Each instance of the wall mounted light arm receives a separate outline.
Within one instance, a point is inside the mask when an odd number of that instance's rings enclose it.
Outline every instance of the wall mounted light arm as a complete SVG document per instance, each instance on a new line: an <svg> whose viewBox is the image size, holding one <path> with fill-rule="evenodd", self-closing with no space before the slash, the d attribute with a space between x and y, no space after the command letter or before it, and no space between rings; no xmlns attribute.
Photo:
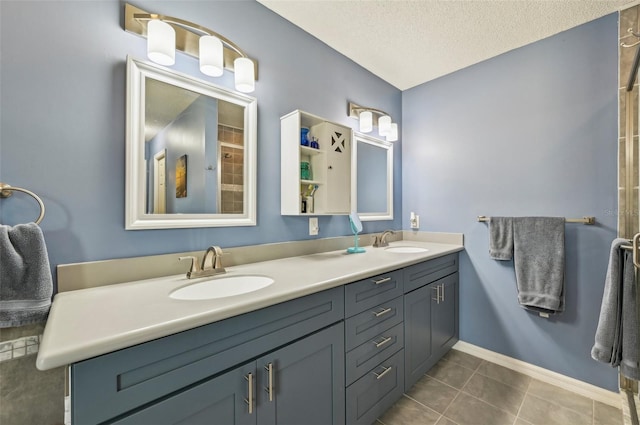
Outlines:
<svg viewBox="0 0 640 425"><path fill-rule="evenodd" d="M361 106L352 102L348 102L348 116L360 120L360 132L367 133L372 131L374 125L378 126L379 134L384 137L385 137L388 142L397 141L398 139L398 135L397 124L392 122L389 114L382 110L375 108Z"/></svg>
<svg viewBox="0 0 640 425"><path fill-rule="evenodd" d="M182 19L169 16L151 13L126 3L125 6L125 12L124 29L129 32L139 35L146 38L148 22L152 20L160 20L172 26L176 33L176 49L181 51L195 58L199 58L199 40L202 35L211 35L216 37L223 43L224 61L224 68L234 72L234 61L238 58L245 58L249 59L254 63L255 73L255 79L258 80L258 63L255 59L249 58L243 50L230 40L216 32L210 29Z"/></svg>
<svg viewBox="0 0 640 425"><path fill-rule="evenodd" d="M374 108L361 106L356 104L352 102L348 102L348 116L352 118L359 119L359 114L364 111L370 111L374 113L375 120L373 125L377 125L378 116L390 116L388 113L382 110Z"/></svg>

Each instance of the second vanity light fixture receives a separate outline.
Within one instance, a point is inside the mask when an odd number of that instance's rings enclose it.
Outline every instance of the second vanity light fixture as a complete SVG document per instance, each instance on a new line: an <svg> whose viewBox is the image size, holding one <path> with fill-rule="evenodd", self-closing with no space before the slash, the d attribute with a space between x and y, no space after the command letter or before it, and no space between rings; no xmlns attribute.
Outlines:
<svg viewBox="0 0 640 425"><path fill-rule="evenodd" d="M251 59L234 43L217 33L205 27L174 17L150 13L129 4L125 4L125 30L147 38L147 55L150 60L161 65L170 66L175 63L175 50L178 49L200 60L200 71L205 75L217 77L222 75L225 69L235 72L235 89L246 94L254 91L257 77L257 62Z"/></svg>
<svg viewBox="0 0 640 425"><path fill-rule="evenodd" d="M389 114L379 109L361 106L351 102L348 102L348 115L353 118L360 119L359 131L363 133L368 133L373 130L374 122L377 122L379 135L385 137L387 142L393 142L398 140L398 130L397 123L393 123Z"/></svg>

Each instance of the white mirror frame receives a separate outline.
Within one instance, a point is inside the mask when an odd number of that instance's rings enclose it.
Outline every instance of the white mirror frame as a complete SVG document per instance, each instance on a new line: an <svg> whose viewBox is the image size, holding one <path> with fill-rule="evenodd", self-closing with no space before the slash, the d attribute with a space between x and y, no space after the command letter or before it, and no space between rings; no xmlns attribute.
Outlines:
<svg viewBox="0 0 640 425"><path fill-rule="evenodd" d="M393 220L393 144L384 140L378 139L365 134L353 131L352 140L352 184L351 191L352 207L357 213L361 221L370 221ZM387 176L386 199L386 211L376 212L369 212L365 213L357 210L357 190L358 186L357 171L357 162L358 142L368 143L369 144L387 151L387 163L386 170L381 172L386 172Z"/></svg>
<svg viewBox="0 0 640 425"><path fill-rule="evenodd" d="M125 226L127 230L244 226L256 226L257 148L257 102L255 98L220 87L205 81L127 56L126 159L126 171ZM226 101L244 107L244 147L244 212L240 214L146 214L145 209L146 184L144 161L145 144L144 139L145 101L145 87L144 80L147 76L159 81Z"/></svg>

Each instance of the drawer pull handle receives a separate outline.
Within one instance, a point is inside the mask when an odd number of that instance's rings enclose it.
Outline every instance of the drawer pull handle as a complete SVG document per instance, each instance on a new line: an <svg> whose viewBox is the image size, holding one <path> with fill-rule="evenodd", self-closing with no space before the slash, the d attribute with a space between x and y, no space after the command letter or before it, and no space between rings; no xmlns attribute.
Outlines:
<svg viewBox="0 0 640 425"><path fill-rule="evenodd" d="M245 377L245 378L248 382L248 399L245 399L245 401L248 405L248 413L251 414L253 413L253 375L252 373L248 373Z"/></svg>
<svg viewBox="0 0 640 425"><path fill-rule="evenodd" d="M392 370L392 367L388 367L380 366L385 370L381 373L379 373L373 372L376 377L377 380L379 380L387 374Z"/></svg>
<svg viewBox="0 0 640 425"><path fill-rule="evenodd" d="M385 345L393 339L390 337L381 337L383 338L381 342L372 341L376 348L379 348Z"/></svg>
<svg viewBox="0 0 640 425"><path fill-rule="evenodd" d="M382 308L384 309L378 312L373 312L373 313L376 317L380 317L392 311L392 308Z"/></svg>
<svg viewBox="0 0 640 425"><path fill-rule="evenodd" d="M376 280L373 282L377 285L391 281L391 277L385 277L387 278L378 279L380 280Z"/></svg>
<svg viewBox="0 0 640 425"><path fill-rule="evenodd" d="M269 401L272 402L273 400L273 391L274 387L273 378L273 363L271 362L263 368L268 372L268 385L265 389L269 396Z"/></svg>

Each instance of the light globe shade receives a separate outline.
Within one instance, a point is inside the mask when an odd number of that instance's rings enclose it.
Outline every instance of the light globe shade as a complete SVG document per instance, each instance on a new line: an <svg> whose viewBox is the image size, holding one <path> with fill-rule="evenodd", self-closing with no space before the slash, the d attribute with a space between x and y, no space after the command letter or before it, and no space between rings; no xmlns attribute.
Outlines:
<svg viewBox="0 0 640 425"><path fill-rule="evenodd" d="M394 142L398 140L398 128L397 123L391 123L390 126L390 131L388 135L386 137L386 141L389 142Z"/></svg>
<svg viewBox="0 0 640 425"><path fill-rule="evenodd" d="M175 64L175 31L171 25L157 19L153 19L148 22L147 31L147 55L150 60L161 65L169 66Z"/></svg>
<svg viewBox="0 0 640 425"><path fill-rule="evenodd" d="M379 118L378 123L379 136L388 136L391 130L391 117L387 115L384 115Z"/></svg>
<svg viewBox="0 0 640 425"><path fill-rule="evenodd" d="M255 70L253 61L251 59L244 57L240 57L234 60L235 84L236 90L245 93L252 93L255 89Z"/></svg>
<svg viewBox="0 0 640 425"><path fill-rule="evenodd" d="M371 111L362 111L359 115L360 124L359 127L360 128L360 132L365 133L371 132L373 128L373 116Z"/></svg>
<svg viewBox="0 0 640 425"><path fill-rule="evenodd" d="M224 66L223 45L220 39L214 36L205 35L207 36L201 36L199 40L199 50L200 70L203 74L214 77L218 77L222 75L224 70Z"/></svg>

